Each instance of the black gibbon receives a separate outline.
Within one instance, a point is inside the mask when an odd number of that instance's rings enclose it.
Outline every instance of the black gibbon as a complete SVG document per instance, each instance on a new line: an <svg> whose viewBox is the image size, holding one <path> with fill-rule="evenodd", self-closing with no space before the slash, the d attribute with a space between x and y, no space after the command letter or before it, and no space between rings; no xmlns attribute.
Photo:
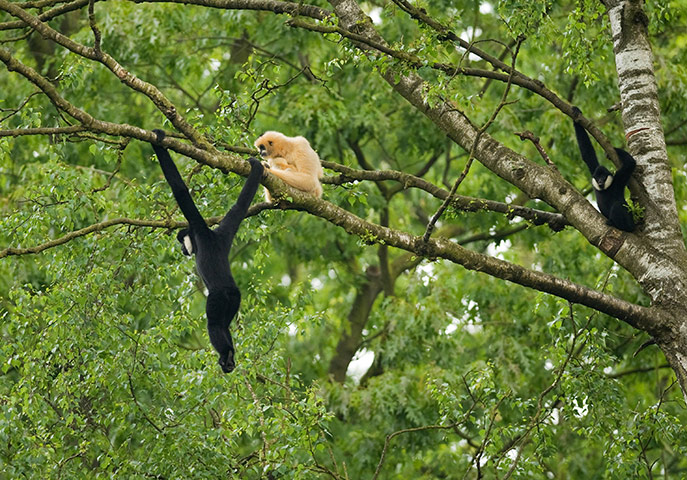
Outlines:
<svg viewBox="0 0 687 480"><path fill-rule="evenodd" d="M578 122L574 120L574 125L577 141L582 158L588 167L592 177L592 185L594 189L599 210L607 219L607 224L624 231L631 232L635 229L635 223L625 198L624 192L636 165L635 159L627 152L618 148L614 148L622 163L621 167L614 175L607 169L599 164L592 144L586 131ZM578 108L574 107L575 118L581 112Z"/></svg>
<svg viewBox="0 0 687 480"><path fill-rule="evenodd" d="M313 149L306 138L301 136L289 137L279 132L273 131L267 131L253 143L259 150L261 156L267 160L270 172L295 188L311 194L319 198L322 194L322 188L319 180L323 175L323 171L318 154ZM271 195L266 191L267 200L271 202Z"/></svg>
<svg viewBox="0 0 687 480"><path fill-rule="evenodd" d="M196 207L189 192L167 150L160 145L165 136L162 130L155 130L158 144L152 145L164 175L183 214L188 221L189 227L178 232L177 237L183 253L188 256L195 254L197 270L208 290L206 305L207 327L211 343L219 355L219 364L225 374L233 371L235 367L233 342L229 327L239 308L241 295L231 272L228 257L234 237L255 195L264 172L264 168L260 161L252 157L247 160L251 166L251 171L240 193L236 202L214 230L210 229Z"/></svg>

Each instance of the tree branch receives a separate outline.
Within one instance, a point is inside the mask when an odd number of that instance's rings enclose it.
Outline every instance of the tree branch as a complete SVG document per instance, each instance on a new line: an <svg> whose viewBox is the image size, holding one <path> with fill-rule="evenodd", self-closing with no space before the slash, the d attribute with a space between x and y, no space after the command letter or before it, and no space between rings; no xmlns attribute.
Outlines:
<svg viewBox="0 0 687 480"><path fill-rule="evenodd" d="M88 4L90 0L75 0L75 1L63 4L39 15L37 18L41 21L48 21L62 15L82 8ZM18 21L6 22L0 23L0 31L24 28L26 26L25 22L20 20ZM28 8L35 8L28 6L24 3L21 4Z"/></svg>
<svg viewBox="0 0 687 480"><path fill-rule="evenodd" d="M157 141L157 136L152 132L130 125L107 122L97 119L80 109L61 97L52 83L33 69L14 58L8 49L0 48L0 61L6 65L8 70L17 72L39 88L46 95L59 111L63 111L78 121L88 130L114 136L134 138L149 143ZM231 171L246 176L250 173L250 165L246 162L213 149L212 152L166 137L162 143L165 147L192 158L201 163L220 170L226 173ZM283 184L280 180L269 177L262 181L270 189L274 188L279 190Z"/></svg>
<svg viewBox="0 0 687 480"><path fill-rule="evenodd" d="M315 19L322 20L331 15L331 12L316 6L302 3L289 2L276 0L131 0L135 3L177 3L187 5L195 5L228 10L249 10L270 11L279 14L288 14L292 16L306 16Z"/></svg>
<svg viewBox="0 0 687 480"><path fill-rule="evenodd" d="M528 160L485 134L474 155L483 165L525 193L531 198L540 198L564 215L587 240L625 268L636 278L653 300L673 301L665 297L667 292L687 292L687 282L680 259L670 255L636 235L623 233L606 225L606 219L596 211L580 193L556 171ZM448 135L457 144L469 151L477 130L464 113L448 102L429 102L426 93L432 89L421 77L413 72L403 73L391 67L379 72L392 88ZM384 42L372 23L354 0L331 0L342 28L352 29L378 43ZM365 44L357 44L363 51L367 51Z"/></svg>
<svg viewBox="0 0 687 480"><path fill-rule="evenodd" d="M169 229L184 228L188 227L188 221L177 221L170 219L158 220L132 219L123 217L119 217L90 225L81 229L70 232L58 238L35 246L23 248L18 248L10 247L0 251L0 259L11 256L17 256L31 254L36 254L44 251L67 243L72 240L115 226L122 225L128 225L137 227L162 228ZM246 217L253 216L264 210L279 208L278 206L267 202L251 205ZM206 223L211 226L218 224L224 216L214 216L206 219Z"/></svg>
<svg viewBox="0 0 687 480"><path fill-rule="evenodd" d="M177 113L176 108L157 87L141 80L126 70L110 55L100 50L99 39L99 32L95 26L93 17L89 16L96 40L96 47L92 48L82 45L53 29L39 19L7 0L0 0L0 9L5 11L18 18L42 35L46 39L51 40L76 54L103 64L125 84L131 88L147 96L155 105L170 121L174 126L195 144L205 149L215 150L182 116ZM93 4L89 2L89 13L92 13Z"/></svg>
<svg viewBox="0 0 687 480"><path fill-rule="evenodd" d="M4 130L0 130L0 137L13 137L35 135L52 135L71 134L89 130L84 125L74 125L74 126L62 127L48 127L26 128Z"/></svg>
<svg viewBox="0 0 687 480"><path fill-rule="evenodd" d="M331 184L341 184L360 180L383 181L395 181L401 184L403 188L417 188L425 191L440 200L447 200L450 191L439 187L423 179L404 172L389 170L358 170L332 162L323 161L322 164L325 168L342 173L338 176L327 176L322 179L322 183ZM563 215L557 213L544 211L496 201L467 196L455 195L451 204L455 208L462 211L473 212L482 210L505 214L510 218L518 216L537 226L547 224L554 231L559 231L569 224Z"/></svg>
<svg viewBox="0 0 687 480"><path fill-rule="evenodd" d="M372 224L336 206L285 186L282 182L268 177L263 181L268 187L287 192L293 201L280 203L276 208L302 210L321 217L370 243L382 243L432 258L444 258L465 267L585 305L625 321L654 335L658 332L657 325L661 316L661 310L647 309L542 272L531 271L519 266L471 251L444 239L431 239L425 244L418 238L407 233ZM661 253L648 251L647 246L631 235L625 235L607 246L603 242L613 230L605 225L605 221L573 187L547 168L528 161L502 146L485 134L476 152L477 158L489 168L533 197L544 199L558 208L595 244L622 263L636 263L639 256L650 265L660 265L664 272L679 271ZM53 85L29 67L16 60L7 49L0 48L0 59L10 71L16 71L39 87L59 109L69 114L93 131L135 138L148 142L156 141L154 134L133 126L109 123L98 120L72 105L60 96ZM452 139L461 145L474 139L474 128L462 114L454 109L447 110L441 105L434 107L427 104L421 94L423 81L414 75L400 77L400 83L395 80L396 72L389 70L384 76L399 92L448 132ZM222 171L233 171L246 175L250 169L247 163L219 153L214 154L172 139L164 139L165 146ZM13 10L48 33L51 29L5 0L0 0L4 8ZM358 7L349 0L341 0L347 9ZM677 274L672 277L672 285L685 281ZM76 45L93 56L92 49ZM340 18L347 12L342 8Z"/></svg>
<svg viewBox="0 0 687 480"><path fill-rule="evenodd" d="M339 25L334 26L314 24L297 19L292 19L287 23L291 26L320 33L334 33L350 40L355 44L364 44L369 51L370 48L401 61L415 69L427 67L440 71L451 77L462 75L496 80L517 85L542 97L567 116L574 118L573 106L548 89L541 81L530 78L470 44L461 45L471 53L476 53L507 73L502 73L498 71L456 66L451 64L439 62L428 62L417 55L390 48L381 38L373 40L368 37L354 32ZM579 121L597 141L617 167L621 165L613 146L606 136L587 118L579 117Z"/></svg>

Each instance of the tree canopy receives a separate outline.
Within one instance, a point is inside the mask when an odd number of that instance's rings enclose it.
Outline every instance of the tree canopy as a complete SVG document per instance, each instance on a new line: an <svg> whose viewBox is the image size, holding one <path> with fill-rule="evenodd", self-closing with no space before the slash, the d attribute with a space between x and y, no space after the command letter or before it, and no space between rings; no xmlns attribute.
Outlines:
<svg viewBox="0 0 687 480"><path fill-rule="evenodd" d="M241 478L425 479L682 478L687 472L687 256L687 168L684 147L687 143L687 6L677 0L483 1L433 1L127 0L0 0L0 367L0 478ZM248 173L254 140L267 129L307 137L325 166L323 199L313 198L268 175L262 182L278 199L271 203L257 197L240 229L231 254L232 270L243 296L233 325L237 369L223 375L205 332L205 292L192 261L181 254L174 233L186 224L151 152L156 127L167 131L167 145L202 214L214 225L235 201ZM629 234L611 227L595 208L589 173L574 142L573 117L589 131L601 162L612 170L619 162L613 146L626 149L638 162L628 193L638 228Z"/></svg>

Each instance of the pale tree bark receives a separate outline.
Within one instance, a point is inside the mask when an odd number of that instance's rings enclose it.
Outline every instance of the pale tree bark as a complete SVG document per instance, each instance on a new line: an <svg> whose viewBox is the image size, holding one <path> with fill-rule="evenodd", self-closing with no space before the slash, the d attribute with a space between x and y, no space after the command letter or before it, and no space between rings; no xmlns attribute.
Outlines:
<svg viewBox="0 0 687 480"><path fill-rule="evenodd" d="M608 15L611 25L624 125L630 147L638 163L638 169L642 179L640 184L645 190L649 200L645 205L645 224L643 232L655 248L673 257L682 268L682 277L687 277L687 256L678 219L671 172L661 120L657 86L653 66L653 57L647 31L648 19L644 10L644 2L640 0L619 1L607 0ZM669 338L660 340L659 344L678 378L687 402L687 317L683 314L687 309L687 291L680 287L671 288L674 273L658 268L650 268L644 273L645 283L657 286L653 292L649 291L656 305L664 305L667 310L672 312L675 321Z"/></svg>

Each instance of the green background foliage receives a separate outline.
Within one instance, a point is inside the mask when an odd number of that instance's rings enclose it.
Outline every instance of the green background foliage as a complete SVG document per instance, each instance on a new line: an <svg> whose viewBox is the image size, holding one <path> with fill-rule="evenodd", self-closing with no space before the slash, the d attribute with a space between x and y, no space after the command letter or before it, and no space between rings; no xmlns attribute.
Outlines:
<svg viewBox="0 0 687 480"><path fill-rule="evenodd" d="M237 371L222 376L204 330L204 293L192 261L180 255L172 230L118 225L40 253L0 260L0 478L372 478L384 454L379 478L590 478L681 478L687 470L687 418L673 375L656 346L632 355L648 337L606 315L442 261L424 260L405 269L388 292L377 295L345 383L333 382L329 365L370 272L381 265L380 247L346 234L342 229L302 212L265 211L244 221L232 251L233 272L243 293L242 308L232 327L237 349ZM449 186L462 171L468 156L385 84L377 73L389 67L411 68L387 57L362 55L349 41L288 26L290 17L266 12L234 11L161 3L101 2L95 9L104 49L132 73L160 88L195 127L217 143L248 147L266 129L307 137L323 159L360 168L357 146L371 168L416 172L434 158L425 180ZM108 219L182 219L147 144L77 135L0 137L0 246L29 247ZM619 114L605 111L619 101L609 31L601 1L506 1L423 2L421 6L436 20L510 64L508 51L519 34L526 37L516 61L519 69L577 105L619 146L624 140ZM438 227L453 226L456 242L643 304L649 301L630 277L570 228L558 233L532 225L512 235L503 232L523 221L498 214L449 211ZM63 97L98 118L150 128L172 128L146 98L126 87L106 69L44 42L35 34L12 45L13 55L55 81ZM661 101L679 205L685 205L685 59L684 4L665 1L648 5ZM588 188L588 175L577 153L571 122L532 92L513 87L489 134L532 159L540 158L533 146L513 134L533 130L562 174L582 191ZM372 182L325 186L324 199L378 224L386 211L390 227L420 235L439 201L418 190L407 189L390 196ZM392 47L427 59L487 68L388 2L363 3ZM17 75L1 69L1 129L60 126L60 117L48 100ZM472 77L452 77L424 67L418 72L433 85L430 96L451 100L479 125L490 119L505 85ZM234 202L244 180L173 155L203 215L221 216ZM546 209L476 163L459 189L464 194ZM93 44L85 8L50 23L78 42ZM409 254L390 249L390 262Z"/></svg>

